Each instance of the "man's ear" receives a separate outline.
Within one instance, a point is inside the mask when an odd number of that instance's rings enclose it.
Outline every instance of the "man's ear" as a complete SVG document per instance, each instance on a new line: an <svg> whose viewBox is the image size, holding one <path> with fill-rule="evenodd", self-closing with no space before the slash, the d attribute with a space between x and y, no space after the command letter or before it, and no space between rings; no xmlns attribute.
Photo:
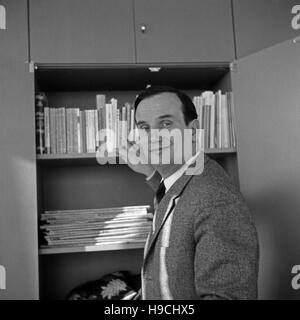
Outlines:
<svg viewBox="0 0 300 320"><path fill-rule="evenodd" d="M198 129L200 128L198 119L194 119L188 124L188 128L194 129Z"/></svg>
<svg viewBox="0 0 300 320"><path fill-rule="evenodd" d="M200 128L198 119L194 119L188 124L188 128L191 129L192 129L192 133L193 141L194 141L196 137L197 129L199 129Z"/></svg>

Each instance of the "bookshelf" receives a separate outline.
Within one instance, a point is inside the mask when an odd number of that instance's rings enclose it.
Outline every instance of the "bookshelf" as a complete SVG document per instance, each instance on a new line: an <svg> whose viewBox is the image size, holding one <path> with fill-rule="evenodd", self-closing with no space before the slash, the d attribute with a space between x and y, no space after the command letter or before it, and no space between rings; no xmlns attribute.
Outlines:
<svg viewBox="0 0 300 320"><path fill-rule="evenodd" d="M39 162L63 160L70 160L91 159L95 159L96 157L96 153L79 153L75 154L41 154L36 157ZM236 148L225 148L217 149L219 148L215 148L213 149L209 149L205 150L205 154L213 156L213 155L226 154L234 154L238 151L237 150Z"/></svg>
<svg viewBox="0 0 300 320"><path fill-rule="evenodd" d="M147 65L52 65L39 64L35 68L35 92L44 92L49 102L49 107L58 108L63 106L83 109L95 108L96 102L96 94L105 94L108 100L113 97L118 99L118 104L122 106L126 102L133 102L136 94L144 89L148 84L167 85L182 89L192 97L206 90L216 91L220 88L223 92L231 90L231 72L228 64L214 64L160 65L161 71L152 73ZM67 210L95 208L103 208L123 206L152 205L154 193L146 184L144 177L133 172L127 165L113 164L100 165L96 160L96 153L74 153L70 154L36 154L37 180L38 220L42 212L54 210ZM84 282L98 278L107 273L122 269L130 271L135 274L139 273L142 262L145 241L119 244L113 243L100 245L72 246L53 248L39 248L39 259L40 295L41 299L63 299L73 287ZM237 155L238 150L234 148L223 148L221 149L208 149L204 152L220 163L235 182L239 186Z"/></svg>
<svg viewBox="0 0 300 320"><path fill-rule="evenodd" d="M114 243L109 244L92 246L80 246L76 247L54 248L48 248L40 249L39 252L40 255L55 254L75 253L82 252L89 252L106 251L123 250L136 249L140 249L144 248L145 244L145 241L141 241L139 242L134 243L118 244L112 244Z"/></svg>

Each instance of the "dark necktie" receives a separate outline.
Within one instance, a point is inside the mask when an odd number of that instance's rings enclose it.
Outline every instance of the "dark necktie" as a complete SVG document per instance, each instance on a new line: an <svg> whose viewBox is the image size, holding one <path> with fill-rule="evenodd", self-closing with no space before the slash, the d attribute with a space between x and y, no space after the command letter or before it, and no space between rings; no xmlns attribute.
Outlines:
<svg viewBox="0 0 300 320"><path fill-rule="evenodd" d="M157 188L156 196L157 204L159 203L165 194L166 189L163 180L159 185L158 190Z"/></svg>

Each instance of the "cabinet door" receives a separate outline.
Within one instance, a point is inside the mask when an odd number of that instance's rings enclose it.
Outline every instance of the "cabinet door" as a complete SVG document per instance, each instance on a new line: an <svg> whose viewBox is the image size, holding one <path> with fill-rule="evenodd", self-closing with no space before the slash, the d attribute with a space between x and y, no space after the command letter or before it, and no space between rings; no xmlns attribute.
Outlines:
<svg viewBox="0 0 300 320"><path fill-rule="evenodd" d="M35 146L34 83L33 74L29 73L28 64L13 61L0 61L0 95L1 99L0 118L0 144L1 148L0 157L0 264L6 269L6 290L0 290L0 299L38 299L38 261L37 212Z"/></svg>
<svg viewBox="0 0 300 320"><path fill-rule="evenodd" d="M155 62L208 62L231 61L234 59L234 48L232 18L231 11L230 0L188 0L184 1L162 0L135 0L135 9L137 61L142 63ZM141 30L144 25L146 30Z"/></svg>
<svg viewBox="0 0 300 320"><path fill-rule="evenodd" d="M65 63L126 63L135 62L134 45L133 9L131 0L30 0L30 30L31 52L31 59L36 62Z"/></svg>
<svg viewBox="0 0 300 320"><path fill-rule="evenodd" d="M25 62L28 58L28 49L27 16L27 0L0 0L0 61L3 61L3 59L12 59L26 63Z"/></svg>
<svg viewBox="0 0 300 320"><path fill-rule="evenodd" d="M253 210L258 228L260 243L260 273L259 282L260 298L269 299L299 299L299 291L292 289L291 280L294 275L291 273L293 265L299 265L300 257L300 192L300 111L299 107L300 97L300 43L295 44L290 40L239 60L237 66L237 73L233 73L233 87L236 111L239 174L241 189L247 201Z"/></svg>
<svg viewBox="0 0 300 320"><path fill-rule="evenodd" d="M0 300L7 299L38 299L38 264L37 221L36 171L35 158L35 125L34 102L34 79L33 74L29 72L29 67L24 61L28 59L27 34L27 0L8 0L0 2L5 8L7 19L7 29L0 30L0 40L1 44L0 55L0 167L0 267Z"/></svg>
<svg viewBox="0 0 300 320"><path fill-rule="evenodd" d="M296 15L292 13L292 9L295 5L300 4L298 0L233 0L233 9L235 25L237 56L239 58L281 42L300 35L300 29L296 30L292 28L292 20Z"/></svg>

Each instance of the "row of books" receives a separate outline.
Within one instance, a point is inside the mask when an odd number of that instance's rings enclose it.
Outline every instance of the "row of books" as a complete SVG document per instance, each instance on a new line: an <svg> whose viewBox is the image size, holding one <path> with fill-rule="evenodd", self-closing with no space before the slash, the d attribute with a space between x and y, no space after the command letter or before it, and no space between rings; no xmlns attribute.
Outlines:
<svg viewBox="0 0 300 320"><path fill-rule="evenodd" d="M130 103L126 103L119 108L117 99L113 98L107 103L105 95L101 94L96 96L96 108L82 110L79 108L49 107L45 94L41 93L36 96L36 118L37 150L37 154L94 153L105 139L107 150L111 152L123 145L127 145L127 139L134 141L135 135L129 135L130 132L134 132L135 126L135 111ZM220 90L215 93L212 91L205 91L199 96L192 97L195 105L198 116L200 127L204 129L204 149L217 148L236 148L236 143L235 122L232 91L224 94ZM105 138L99 134L104 131Z"/></svg>
<svg viewBox="0 0 300 320"><path fill-rule="evenodd" d="M93 246L111 244L120 244L141 242L145 242L150 231L153 217L152 213L149 212L150 206L133 206L109 208L78 210L50 211L45 211L40 218L40 228L42 235L42 239L41 248L59 248L72 247Z"/></svg>
<svg viewBox="0 0 300 320"><path fill-rule="evenodd" d="M105 95L96 95L97 107L94 109L90 109L80 110L80 108L67 108L63 107L53 108L49 107L47 102L41 102L41 99L36 99L36 122L37 144L37 154L44 154L87 153L93 153L97 151L102 141L105 141L108 151L112 151L119 148L120 145L125 145L128 138L134 140L134 135L130 137L129 133L134 131L135 126L134 117L134 110L130 103L126 103L119 109L117 99L113 98L107 104ZM105 134L101 137L101 129Z"/></svg>
<svg viewBox="0 0 300 320"><path fill-rule="evenodd" d="M200 123L200 127L204 129L204 149L215 148L236 148L236 137L235 122L233 98L232 92L228 92L223 95L220 89L215 93L212 91L205 91L199 96L194 96L193 101L198 115L198 119Z"/></svg>

